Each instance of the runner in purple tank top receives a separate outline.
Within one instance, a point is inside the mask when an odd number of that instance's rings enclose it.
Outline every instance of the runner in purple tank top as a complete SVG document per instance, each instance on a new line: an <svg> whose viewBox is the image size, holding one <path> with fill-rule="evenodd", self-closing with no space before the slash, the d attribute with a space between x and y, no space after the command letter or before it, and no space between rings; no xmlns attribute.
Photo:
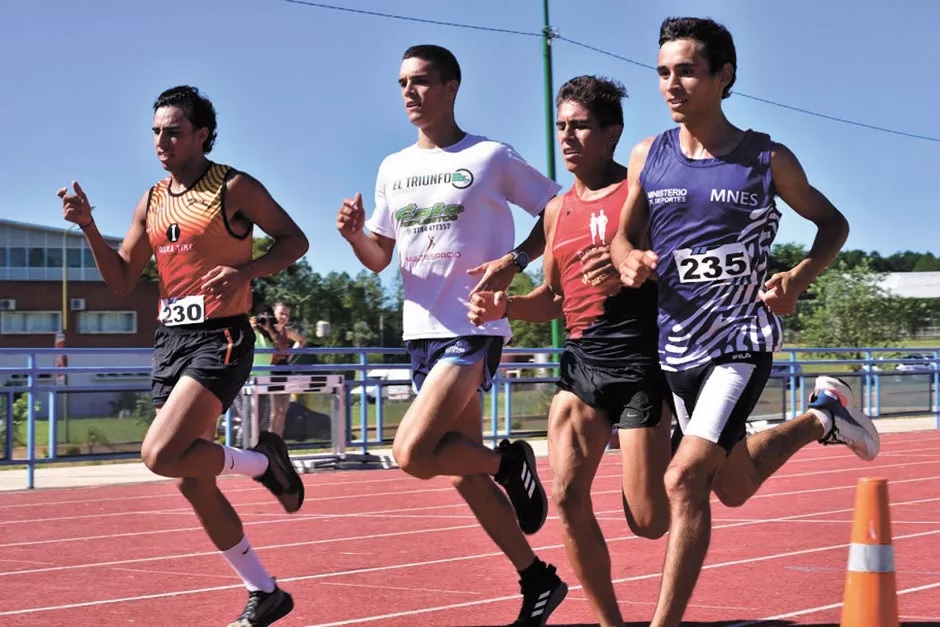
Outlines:
<svg viewBox="0 0 940 627"><path fill-rule="evenodd" d="M669 18L661 25L658 69L660 90L677 127L636 145L629 160L629 190L611 252L625 285L636 288L650 278L658 280L659 358L674 397L679 426L674 435L675 453L664 477L670 504L670 530L658 603L651 623L654 627L679 626L707 553L711 530L710 491L728 506L740 506L799 449L815 441L844 444L864 460L877 456L880 439L870 419L857 409L850 387L836 378L818 377L807 414L747 438L745 425L769 377L773 352L780 349L781 327L778 315L792 313L799 295L833 261L849 234L847 221L825 196L809 184L797 158L785 147L764 134L734 127L723 114L722 105L736 79L736 54L732 37L725 27L705 18ZM781 215L774 200L779 196L799 215L817 225L816 237L806 258L790 270L766 278L768 257Z"/></svg>

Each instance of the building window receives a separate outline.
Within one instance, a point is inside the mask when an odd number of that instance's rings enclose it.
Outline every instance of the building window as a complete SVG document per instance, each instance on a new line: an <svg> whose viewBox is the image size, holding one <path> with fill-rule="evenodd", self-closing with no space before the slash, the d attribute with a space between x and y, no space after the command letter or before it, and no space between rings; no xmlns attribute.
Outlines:
<svg viewBox="0 0 940 627"><path fill-rule="evenodd" d="M84 311L79 313L78 322L78 332L84 334L132 334L137 332L136 312L130 311Z"/></svg>
<svg viewBox="0 0 940 627"><path fill-rule="evenodd" d="M48 248L46 251L46 267L51 268L61 268L63 263L63 252L61 248Z"/></svg>
<svg viewBox="0 0 940 627"><path fill-rule="evenodd" d="M46 311L2 311L0 315L0 333L7 334L53 334L61 331L61 313Z"/></svg>
<svg viewBox="0 0 940 627"><path fill-rule="evenodd" d="M29 267L36 268L43 268L46 266L45 259L45 249L40 247L31 247L29 250Z"/></svg>
<svg viewBox="0 0 940 627"><path fill-rule="evenodd" d="M26 249L23 247L13 247L9 249L9 267L16 268L26 268Z"/></svg>
<svg viewBox="0 0 940 627"><path fill-rule="evenodd" d="M66 252L67 266L69 268L82 268L81 259L81 255L82 251L78 248L68 248Z"/></svg>
<svg viewBox="0 0 940 627"><path fill-rule="evenodd" d="M0 267L7 267L7 247L0 247Z"/></svg>

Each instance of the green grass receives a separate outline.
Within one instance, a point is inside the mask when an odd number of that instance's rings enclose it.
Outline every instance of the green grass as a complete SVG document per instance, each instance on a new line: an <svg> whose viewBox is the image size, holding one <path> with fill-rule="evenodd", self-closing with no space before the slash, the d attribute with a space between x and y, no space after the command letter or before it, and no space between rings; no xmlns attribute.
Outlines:
<svg viewBox="0 0 940 627"><path fill-rule="evenodd" d="M544 431L546 427L546 419L549 406L556 387L552 384L544 384L544 389L514 389L512 393L512 422L514 430L528 430ZM383 439L391 439L403 416L410 406L412 401L385 401L383 408ZM351 407L352 435L354 439L361 437L361 404L355 400ZM491 396L488 392L483 399L483 432L489 432L491 421ZM369 404L366 409L367 427L370 431L370 438L375 438L376 416L376 408L374 404ZM325 413L330 412L327 398L320 400L309 400L306 404L311 409ZM505 419L505 396L501 387L498 399L498 417L501 430Z"/></svg>
<svg viewBox="0 0 940 627"><path fill-rule="evenodd" d="M62 419L58 419L56 438L58 445L57 450L60 455L72 455L133 450L137 449L149 426L133 418L96 417L93 418L69 419L68 424ZM35 422L35 446L40 456L47 456L49 448L49 420L43 419ZM18 430L17 437L18 443L14 448L26 450L26 424L21 424Z"/></svg>

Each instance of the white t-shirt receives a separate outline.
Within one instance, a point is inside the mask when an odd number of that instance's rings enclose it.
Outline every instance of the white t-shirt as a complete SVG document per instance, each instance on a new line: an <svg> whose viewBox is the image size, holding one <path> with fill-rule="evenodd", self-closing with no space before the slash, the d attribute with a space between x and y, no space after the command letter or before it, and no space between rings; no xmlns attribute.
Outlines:
<svg viewBox="0 0 940 627"><path fill-rule="evenodd" d="M378 171L374 213L365 226L373 233L396 240L404 289L403 339L444 338L472 335L512 336L507 320L492 321L477 328L467 318L470 291L482 276L467 274L467 270L504 255L515 247L514 219L508 203L516 205L536 217L561 187L528 164L508 145L479 136L468 135L456 144L445 148L423 149L413 145L385 158Z"/></svg>

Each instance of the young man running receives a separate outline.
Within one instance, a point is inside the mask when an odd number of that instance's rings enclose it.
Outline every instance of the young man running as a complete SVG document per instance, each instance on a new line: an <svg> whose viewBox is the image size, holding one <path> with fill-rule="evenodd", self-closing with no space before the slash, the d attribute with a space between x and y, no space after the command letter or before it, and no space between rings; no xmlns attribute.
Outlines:
<svg viewBox="0 0 940 627"><path fill-rule="evenodd" d="M235 474L253 477L274 494L287 512L297 512L304 500L303 484L291 464L284 442L276 435L263 433L256 447L247 451L214 443L218 416L226 411L243 385L252 366L254 336L247 315L251 307L250 280L284 270L305 253L309 244L301 231L257 179L207 159L216 138L216 114L211 102L191 86L179 86L163 92L154 103L153 135L157 156L169 176L146 191L138 204L129 230L118 251L111 249L96 228L87 196L76 181L73 193L60 188L64 218L82 227L104 281L118 294L131 292L149 259L155 255L160 285L159 321L154 347L152 394L157 413L142 443L141 457L149 469L159 475L178 478L178 488L191 505L213 543L245 583L250 595L243 612L229 627L255 627L269 625L292 611L293 601L264 569L246 537L240 519L217 485L218 475ZM252 261L252 231L255 224L275 240L266 254Z"/></svg>
<svg viewBox="0 0 940 627"><path fill-rule="evenodd" d="M659 598L652 623L654 627L679 626L707 553L711 526L709 495L712 489L727 506L741 505L796 451L814 441L845 444L862 459L871 460L878 454L879 438L871 420L857 409L850 387L838 379L818 377L808 413L745 439L746 422L768 380L773 352L780 348L781 326L777 314L792 313L799 295L834 258L847 238L848 222L826 197L809 184L797 158L784 146L757 132L738 129L726 119L721 106L736 78L736 54L732 37L724 27L706 18L668 18L661 26L658 64L659 86L677 128L641 142L632 151L629 167L630 189L611 251L625 285L638 288L655 272L659 286L659 356L674 397L682 438L665 474L671 521ZM776 195L818 228L809 256L792 269L765 279L767 260L781 215L774 202Z"/></svg>
<svg viewBox="0 0 940 627"><path fill-rule="evenodd" d="M405 472L422 479L448 475L487 533L519 570L523 604L516 625L543 625L568 590L553 568L536 558L523 533L533 534L544 524L548 500L538 478L532 448L523 441L503 441L495 451L483 445L481 391L489 388L499 363L504 340L510 335L508 323L501 321L476 327L465 318L471 291L483 284L508 284L512 270L491 274L494 265L524 267L529 258L540 256L544 245L539 224L527 241L510 255L515 230L509 202L537 216L559 188L531 167L508 145L463 132L454 119L454 102L460 83L460 67L451 52L438 46L412 46L404 54L398 79L408 117L418 130L418 143L386 158L380 166L376 185L374 213L366 225L361 195L345 200L338 213L337 228L366 267L378 273L390 264L397 241L404 289L404 340L411 359L414 382L419 394L400 424L393 445L394 457ZM485 266L488 275L476 285L472 275Z"/></svg>
<svg viewBox="0 0 940 627"><path fill-rule="evenodd" d="M611 434L611 426L617 424L621 454L623 501L628 526L639 536L654 538L662 537L668 526L668 505L662 478L670 455L669 440L671 415L665 403L669 392L658 363L656 336L657 291L653 281L634 289L624 287L610 262L609 247L628 191L627 169L613 159L623 128L622 99L627 95L620 84L592 76L578 76L561 87L557 97L557 137L567 169L576 177L568 193L551 201L545 211L546 250L543 263L545 283L526 295L507 298L503 292L484 291L473 294L469 319L477 325L502 317L540 323L564 315L569 336L560 363L559 389L549 409L549 458L554 477L553 498L560 513L568 556L601 627L622 627L624 623L612 584L610 555L592 507L591 486Z"/></svg>

